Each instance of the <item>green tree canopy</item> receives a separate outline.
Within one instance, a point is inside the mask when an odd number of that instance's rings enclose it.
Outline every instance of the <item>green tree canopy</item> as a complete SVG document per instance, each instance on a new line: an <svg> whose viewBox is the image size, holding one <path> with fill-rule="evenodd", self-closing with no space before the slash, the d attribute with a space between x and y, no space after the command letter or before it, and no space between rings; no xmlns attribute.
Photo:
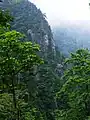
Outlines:
<svg viewBox="0 0 90 120"><path fill-rule="evenodd" d="M88 119L88 118L90 115L90 53L88 50L80 49L82 50L77 50L76 53L72 54L71 53L71 58L67 59L66 62L69 63L68 68L68 69L65 73L64 79L65 77L66 81L61 90L57 95L59 100L62 99L62 94L64 94L64 98L63 98L64 100L65 96L67 96L66 99L67 97L66 103L67 101L68 106L65 110L63 107L60 111L61 111L60 118L64 120L84 120ZM64 104L66 104L65 102Z"/></svg>

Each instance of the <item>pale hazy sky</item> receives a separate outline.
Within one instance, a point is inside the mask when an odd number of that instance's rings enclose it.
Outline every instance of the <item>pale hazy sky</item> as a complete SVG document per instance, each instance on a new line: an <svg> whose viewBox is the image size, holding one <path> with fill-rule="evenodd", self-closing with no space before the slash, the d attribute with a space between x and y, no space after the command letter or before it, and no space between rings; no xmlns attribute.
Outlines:
<svg viewBox="0 0 90 120"><path fill-rule="evenodd" d="M72 20L70 21L75 20L90 20L90 11L89 4L89 0L29 0L32 2L39 8L40 8L43 13L46 13L46 15L50 24L53 25L58 25L61 19L62 20Z"/></svg>

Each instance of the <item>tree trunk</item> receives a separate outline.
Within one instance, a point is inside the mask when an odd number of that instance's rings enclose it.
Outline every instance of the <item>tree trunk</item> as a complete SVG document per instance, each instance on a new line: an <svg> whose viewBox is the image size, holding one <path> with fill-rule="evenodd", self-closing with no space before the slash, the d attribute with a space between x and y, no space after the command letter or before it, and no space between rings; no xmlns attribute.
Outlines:
<svg viewBox="0 0 90 120"><path fill-rule="evenodd" d="M15 88L14 81L14 77L12 77L12 90L13 100L13 104L15 111L16 109L16 99ZM16 118L16 114L14 120L18 120Z"/></svg>
<svg viewBox="0 0 90 120"><path fill-rule="evenodd" d="M12 78L12 88L13 100L14 107L16 110L16 100L15 87L14 82L14 78Z"/></svg>

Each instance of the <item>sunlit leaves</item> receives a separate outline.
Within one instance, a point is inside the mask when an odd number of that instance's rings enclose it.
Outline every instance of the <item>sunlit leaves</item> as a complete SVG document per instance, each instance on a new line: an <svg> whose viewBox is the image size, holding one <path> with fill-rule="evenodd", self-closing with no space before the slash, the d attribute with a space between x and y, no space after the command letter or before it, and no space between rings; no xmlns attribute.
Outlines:
<svg viewBox="0 0 90 120"><path fill-rule="evenodd" d="M25 36L18 32L14 31L9 31L0 34L0 92L2 96L1 95L0 97L4 97L0 99L4 101L5 101L7 97L7 100L5 104L1 101L2 103L0 107L0 119L4 120L12 119L14 118L16 120L19 116L21 120L22 119L25 119L25 115L29 112L29 114L31 114L30 112L31 111L27 111L27 107L29 110L30 108L28 105L28 96L30 95L27 96L25 90L29 89L27 87L26 89L27 81L24 84L21 80L24 72L29 72L28 77L28 81L30 77L30 72L32 72L34 73L35 66L37 66L43 63L43 61L39 56L38 54L39 50L39 45L31 43L32 42L27 42L21 41L24 36L25 38ZM26 98L27 97L27 103L25 102ZM18 112L22 112L19 114L18 116ZM28 91L26 92L29 94ZM18 90L19 92L19 93L17 92ZM31 90L30 92L32 92ZM22 93L23 91L23 95ZM16 107L15 105L16 103Z"/></svg>
<svg viewBox="0 0 90 120"><path fill-rule="evenodd" d="M37 66L38 64L43 62L36 53L38 50L39 52L39 46L35 44L33 44L30 42L21 42L20 39L24 36L18 32L14 31L10 31L12 32L6 32L4 35L3 33L0 41L0 64L2 69L0 70L3 71L3 67L7 67L7 71L8 73L9 73L13 72L13 74L17 73L17 70L21 68L24 70L24 68L27 68L25 67L29 68L36 64ZM9 70L10 70L9 72L8 71Z"/></svg>

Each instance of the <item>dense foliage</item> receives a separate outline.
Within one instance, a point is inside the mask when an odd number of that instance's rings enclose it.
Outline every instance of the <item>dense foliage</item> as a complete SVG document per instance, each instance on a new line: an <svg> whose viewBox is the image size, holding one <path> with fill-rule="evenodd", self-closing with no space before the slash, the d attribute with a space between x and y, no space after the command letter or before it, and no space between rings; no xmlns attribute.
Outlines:
<svg viewBox="0 0 90 120"><path fill-rule="evenodd" d="M90 117L90 52L88 50L80 49L82 50L77 50L75 54L71 54L71 58L70 58L65 61L69 64L68 69L69 70L66 70L64 77L65 80L66 78L66 82L63 85L60 91L57 95L57 99L59 102L59 111L57 112L60 112L58 119L63 120L88 120ZM61 105L60 103L61 101Z"/></svg>
<svg viewBox="0 0 90 120"><path fill-rule="evenodd" d="M51 119L55 120L54 113L55 108L56 110L56 101L55 97L57 90L58 92L60 82L59 79L58 75L55 69L54 70L54 65L56 68L57 63L53 62L56 60L59 61L59 57L55 58L51 56L54 56L51 50L47 58L43 56L45 63L39 67L40 66L38 65L43 63L42 59L40 59L39 54L39 46L28 41L26 37L22 34L14 30L10 32L10 26L9 22L12 21L12 17L10 17L10 14L6 12L1 10L1 19L4 19L3 17L5 16L5 23L0 22L1 23L0 40L0 119L5 120L10 120L8 119L17 120L31 120L29 119L34 120L47 119L45 120ZM57 50L56 54L60 55L59 54L59 51ZM61 57L61 58L63 62L63 57Z"/></svg>
<svg viewBox="0 0 90 120"><path fill-rule="evenodd" d="M8 27L5 25L10 23L7 22L11 20L12 19L8 19L7 16L6 12L1 11L1 12L7 19L4 20L5 24L2 24L2 22L0 22L2 28L4 32L0 34L0 119L5 120L13 119L17 120L26 119L33 119L28 115L31 113L30 104L28 103L29 97L29 93L30 95L27 85L29 84L26 84L30 81L34 82L31 77L33 71L33 76L36 77L34 76L35 72L35 67L43 63L43 62L37 54L37 51L39 51L39 47L37 44L33 44L30 42L19 41L25 36L20 33L15 31L9 31ZM24 80L24 77L28 78L27 79L27 81ZM28 76L26 75L23 76L24 73L28 74ZM3 20L2 16L1 17ZM33 109L35 109L34 107ZM26 110L28 109L28 111ZM7 29L4 29L5 28ZM27 106L27 109L26 108Z"/></svg>
<svg viewBox="0 0 90 120"><path fill-rule="evenodd" d="M56 107L56 103L55 98L56 93L59 89L60 81L59 75L60 77L62 74L64 69L62 63L64 60L63 54L62 56L57 48L57 50L56 50L53 39L53 37L50 26L49 26L44 14L43 15L39 8L38 10L35 5L28 1L22 0L20 3L16 4L9 4L4 3L2 7L2 9L9 8L11 12L14 17L14 20L12 24L11 22L11 29L14 29L26 35L28 39L24 38L20 40L25 41L30 41L38 43L40 46L40 52L38 52L38 56L39 55L44 59L44 63L43 65L39 67L35 67L36 76L34 78L33 71L30 75L26 72L23 73L24 81L27 81L28 77L33 79L34 81L35 82L29 81L28 83L28 87L27 85L30 94L31 100L28 100L32 103L33 100L33 107L34 105L43 117L43 119L49 120L51 119L55 119L54 115L54 111ZM61 70L58 69L61 68ZM52 99L52 103L51 101Z"/></svg>
<svg viewBox="0 0 90 120"><path fill-rule="evenodd" d="M25 12L26 16L30 15L33 20L37 12L39 17L33 21L31 20L29 23L29 20L25 21L25 18L22 19L23 16L18 16L18 12L15 11L22 5L24 0L19 0L17 5L15 0L11 2L13 2L16 7L12 9L18 22L14 21L13 26L12 23L13 18L8 12L1 9L0 12L0 120L89 120L90 118L90 54L89 50L80 49L75 52L77 53L72 53L70 58L65 60L64 56L60 53L58 47L55 47L52 43L53 36L52 35L51 30L47 23L45 17L43 20L43 16L40 10L37 10L35 6L30 9L25 11L31 10L31 14ZM27 35L27 30L30 30L30 27L33 32L36 38L34 43L32 37ZM49 44L48 45L44 44L45 36L43 35L47 35ZM38 20L39 20L44 22L42 27L39 25ZM16 31L10 29L12 28L18 30ZM40 43L41 48L40 48L38 44L35 43ZM27 5L25 2L24 10ZM39 37L36 33L40 32ZM31 7L32 5L30 2L29 4ZM39 32L37 29L40 27ZM36 40L41 39L39 42ZM34 10L34 16L32 10ZM20 22L21 19L24 22ZM24 26L26 29L23 29ZM42 40L43 44L41 44ZM31 41L30 40L31 37Z"/></svg>

